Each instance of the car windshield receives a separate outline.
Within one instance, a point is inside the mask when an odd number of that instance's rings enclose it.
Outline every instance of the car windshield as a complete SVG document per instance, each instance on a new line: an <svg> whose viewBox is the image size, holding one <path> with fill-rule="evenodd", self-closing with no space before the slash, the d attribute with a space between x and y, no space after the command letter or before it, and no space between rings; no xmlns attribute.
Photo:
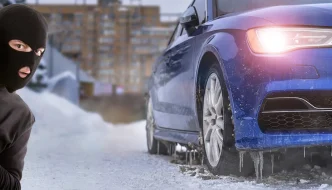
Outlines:
<svg viewBox="0 0 332 190"><path fill-rule="evenodd" d="M260 8L283 5L296 5L307 4L328 3L332 3L332 0L231 0L233 1L227 0L217 0L218 14L218 16L221 16L225 14L232 13L248 11Z"/></svg>

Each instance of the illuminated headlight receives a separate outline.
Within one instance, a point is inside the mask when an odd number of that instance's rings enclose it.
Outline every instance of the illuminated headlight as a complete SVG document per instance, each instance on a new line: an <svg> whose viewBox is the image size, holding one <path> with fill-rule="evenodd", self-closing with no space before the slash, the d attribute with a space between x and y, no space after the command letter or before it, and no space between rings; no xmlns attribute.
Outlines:
<svg viewBox="0 0 332 190"><path fill-rule="evenodd" d="M252 29L247 32L247 37L250 47L254 53L280 53L302 48L328 47L332 47L332 29L312 28L299 28L277 27L269 27L265 28L260 28Z"/></svg>

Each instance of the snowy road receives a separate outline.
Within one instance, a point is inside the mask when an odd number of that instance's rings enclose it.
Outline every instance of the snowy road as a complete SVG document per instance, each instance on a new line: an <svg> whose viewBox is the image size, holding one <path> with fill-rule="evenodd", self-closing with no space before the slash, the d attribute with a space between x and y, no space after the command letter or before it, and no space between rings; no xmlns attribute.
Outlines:
<svg viewBox="0 0 332 190"><path fill-rule="evenodd" d="M23 190L120 190L139 189L158 190L168 189L172 190L183 189L199 190L204 189L242 190L265 189L298 189L308 187L308 182L313 189L327 189L332 186L301 180L299 185L295 185L296 178L292 180L277 180L270 178L266 184L258 184L253 180L245 180L237 178L225 177L212 180L204 180L181 173L178 165L170 163L171 158L163 156L152 156L147 154L144 127L144 121L128 125L116 126L104 123L98 115L87 113L59 98L49 94L40 95L23 89L20 94L29 104L37 119L31 138L22 182ZM280 173L279 177L286 176ZM323 171L318 173L323 176Z"/></svg>

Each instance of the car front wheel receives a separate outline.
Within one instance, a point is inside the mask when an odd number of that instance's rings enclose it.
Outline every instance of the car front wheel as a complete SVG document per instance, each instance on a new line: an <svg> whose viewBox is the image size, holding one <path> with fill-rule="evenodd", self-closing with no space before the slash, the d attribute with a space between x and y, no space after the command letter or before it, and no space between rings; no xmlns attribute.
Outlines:
<svg viewBox="0 0 332 190"><path fill-rule="evenodd" d="M230 103L225 83L223 79L219 65L215 64L210 68L207 76L205 82L203 106L202 126L204 158L209 170L216 175L234 175L247 176L253 173L252 161L250 164L250 159L247 154L244 159L243 167L240 168L240 163L239 152L235 149L234 127L232 121L232 112L230 108Z"/></svg>

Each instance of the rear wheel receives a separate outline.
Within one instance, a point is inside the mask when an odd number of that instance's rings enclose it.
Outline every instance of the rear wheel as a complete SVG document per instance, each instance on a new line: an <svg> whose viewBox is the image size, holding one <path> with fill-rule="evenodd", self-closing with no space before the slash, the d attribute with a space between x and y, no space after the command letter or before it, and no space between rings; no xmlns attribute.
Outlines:
<svg viewBox="0 0 332 190"><path fill-rule="evenodd" d="M168 152L168 150L166 146L165 145L154 138L155 126L155 122L153 114L153 106L151 98L149 97L147 100L147 117L146 130L147 144L148 152L151 154L162 154L166 155Z"/></svg>
<svg viewBox="0 0 332 190"><path fill-rule="evenodd" d="M211 172L216 175L231 175L229 174L247 176L253 173L253 165L249 155L245 155L244 160L243 167L240 168L240 163L239 152L235 149L234 127L232 121L232 113L229 106L230 104L226 87L222 77L219 65L215 64L210 68L205 82L203 107L202 128L203 132L204 154L206 164Z"/></svg>

